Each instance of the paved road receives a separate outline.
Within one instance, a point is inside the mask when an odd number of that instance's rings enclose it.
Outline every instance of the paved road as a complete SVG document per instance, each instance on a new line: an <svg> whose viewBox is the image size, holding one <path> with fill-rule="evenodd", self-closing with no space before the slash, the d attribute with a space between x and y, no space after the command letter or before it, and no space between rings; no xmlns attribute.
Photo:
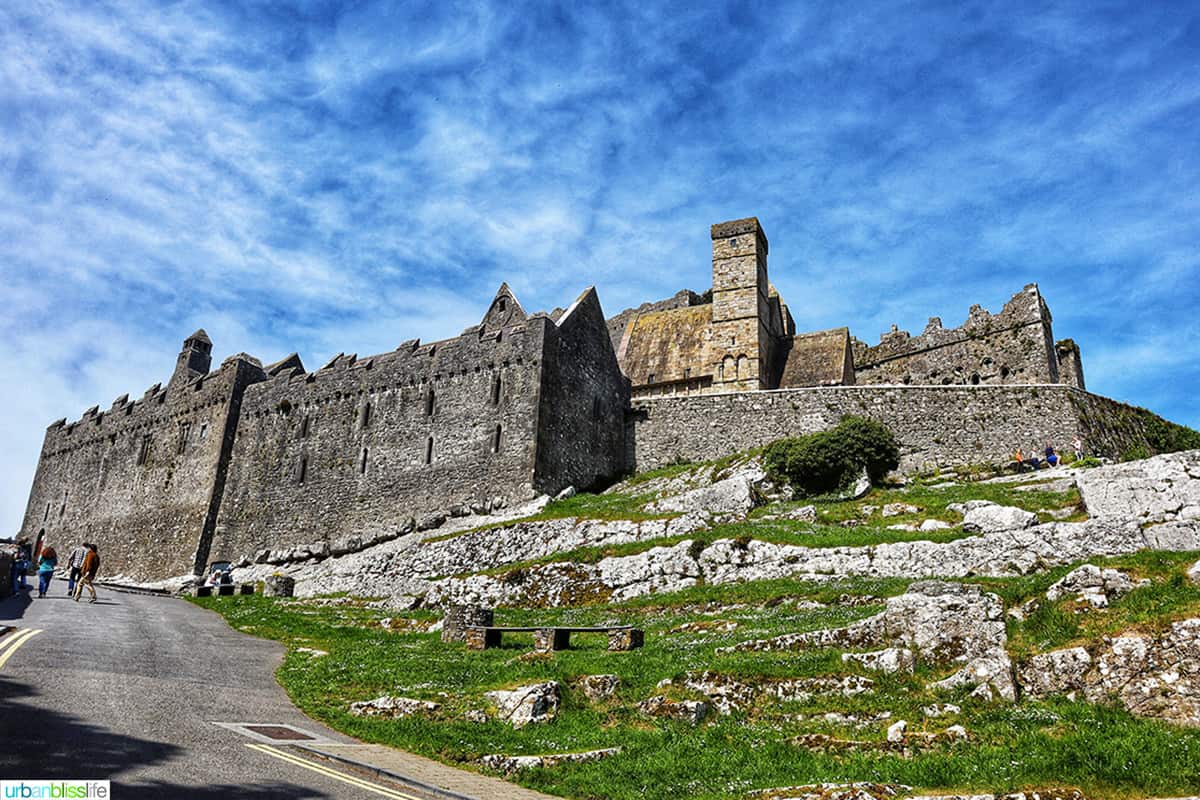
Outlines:
<svg viewBox="0 0 1200 800"><path fill-rule="evenodd" d="M382 795L277 757L273 748L240 733L217 726L213 722L289 724L336 742L352 741L300 714L272 677L284 653L279 645L234 632L217 616L182 600L102 591L100 603L75 603L65 596L65 583L57 579L46 599L13 598L0 602L0 624L43 631L25 640L0 667L0 778L96 778L112 780L115 800L151 798L373 798ZM13 634L0 640L0 661L5 660L4 644Z"/></svg>

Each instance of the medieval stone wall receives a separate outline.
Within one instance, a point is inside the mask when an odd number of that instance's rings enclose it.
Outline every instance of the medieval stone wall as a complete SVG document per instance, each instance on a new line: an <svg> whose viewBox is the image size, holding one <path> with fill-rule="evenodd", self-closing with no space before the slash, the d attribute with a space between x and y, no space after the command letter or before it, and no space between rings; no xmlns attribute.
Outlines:
<svg viewBox="0 0 1200 800"><path fill-rule="evenodd" d="M606 330L603 312L594 289L588 289L547 333L540 399L535 489L552 495L569 485L586 489L621 472L625 462L624 416L629 403L629 382L621 373Z"/></svg>
<svg viewBox="0 0 1200 800"><path fill-rule="evenodd" d="M945 329L939 318L931 318L924 332L915 338L905 331L894 330L882 336L879 345L871 346L855 340L856 384L973 385L1056 383L1060 381L1050 313L1035 284L1031 284L1007 302L1000 313L993 315L977 305L971 307L967 321L959 328Z"/></svg>
<svg viewBox="0 0 1200 800"><path fill-rule="evenodd" d="M47 431L21 532L34 543L40 534L62 552L85 540L98 544L104 574L153 579L193 572L206 559L204 531L212 529L220 501L219 484L223 463L232 444L241 396L247 386L265 377L257 361L235 356L214 372L194 381L154 387L135 403L120 397L106 413L92 408L77 422L56 421Z"/></svg>
<svg viewBox="0 0 1200 800"><path fill-rule="evenodd" d="M401 527L410 518L500 498L510 502L533 496L543 347L555 324L546 316L537 316L492 331L477 327L454 339L424 345L409 341L394 352L362 359L344 355L316 373L284 375L254 387L246 396L212 553L214 557L236 557L263 549L326 541Z"/></svg>
<svg viewBox="0 0 1200 800"><path fill-rule="evenodd" d="M635 400L627 433L628 468L640 471L682 461L706 461L765 444L782 437L801 435L832 427L847 413L873 418L889 426L901 444L903 471L961 464L1008 462L1016 448L1041 450L1048 443L1065 450L1077 434L1083 438L1087 452L1116 458L1134 445L1145 444L1140 418L1128 406L1063 385L1031 386L909 386L827 387Z"/></svg>

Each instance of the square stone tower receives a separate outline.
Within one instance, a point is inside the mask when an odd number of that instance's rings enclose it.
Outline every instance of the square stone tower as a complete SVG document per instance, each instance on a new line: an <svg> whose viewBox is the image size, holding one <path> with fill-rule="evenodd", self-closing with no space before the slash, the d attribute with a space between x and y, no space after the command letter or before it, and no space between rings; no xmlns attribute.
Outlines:
<svg viewBox="0 0 1200 800"><path fill-rule="evenodd" d="M767 268L768 242L757 218L753 217L711 225L713 293L710 351L714 391L736 391L768 388L771 341L765 322L770 319Z"/></svg>

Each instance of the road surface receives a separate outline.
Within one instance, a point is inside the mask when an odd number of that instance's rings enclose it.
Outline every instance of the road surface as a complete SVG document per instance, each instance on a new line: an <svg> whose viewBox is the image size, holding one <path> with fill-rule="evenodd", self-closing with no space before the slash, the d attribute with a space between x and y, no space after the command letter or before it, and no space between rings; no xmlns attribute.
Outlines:
<svg viewBox="0 0 1200 800"><path fill-rule="evenodd" d="M349 769L296 758L282 741L214 723L256 723L297 728L333 742L353 742L308 718L293 706L272 676L283 656L282 646L232 631L219 616L179 599L121 593L101 588L99 603L74 602L66 596L66 582L56 579L46 599L25 595L0 601L0 625L17 627L0 640L0 778L87 778L112 780L114 800L161 798L350 798L425 798L420 792L375 780Z"/></svg>

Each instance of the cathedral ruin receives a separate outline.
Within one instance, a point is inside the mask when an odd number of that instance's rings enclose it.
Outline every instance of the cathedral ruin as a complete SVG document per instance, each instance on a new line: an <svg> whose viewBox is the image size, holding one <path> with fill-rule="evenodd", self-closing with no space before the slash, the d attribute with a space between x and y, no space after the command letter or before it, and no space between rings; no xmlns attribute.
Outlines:
<svg viewBox="0 0 1200 800"><path fill-rule="evenodd" d="M678 462L710 459L834 425L845 413L875 417L890 427L902 445L902 470L1005 461L1013 446L1084 438L1091 452L1112 455L1145 443L1146 412L1085 392L1079 349L1071 339L1054 341L1049 310L1035 283L1027 286L994 315L974 305L964 326L947 330L935 317L918 337L894 329L872 347L852 337L848 328L798 333L788 307L768 279L768 239L755 217L711 226L713 288L702 296L689 291L605 318L595 289L586 289L568 309L529 315L505 284L477 324L447 341L405 340L393 351L365 357L342 354L310 373L296 353L269 364L241 352L212 369L212 342L202 329L186 339L168 383L154 385L136 400L121 395L107 410L92 406L77 421L58 420L48 427L21 530L31 540L96 541L106 554L106 571L145 581L199 572L212 560L240 558L270 548L317 541L350 548L379 529L411 529L418 518L488 510L564 489L598 487L627 472Z"/></svg>

